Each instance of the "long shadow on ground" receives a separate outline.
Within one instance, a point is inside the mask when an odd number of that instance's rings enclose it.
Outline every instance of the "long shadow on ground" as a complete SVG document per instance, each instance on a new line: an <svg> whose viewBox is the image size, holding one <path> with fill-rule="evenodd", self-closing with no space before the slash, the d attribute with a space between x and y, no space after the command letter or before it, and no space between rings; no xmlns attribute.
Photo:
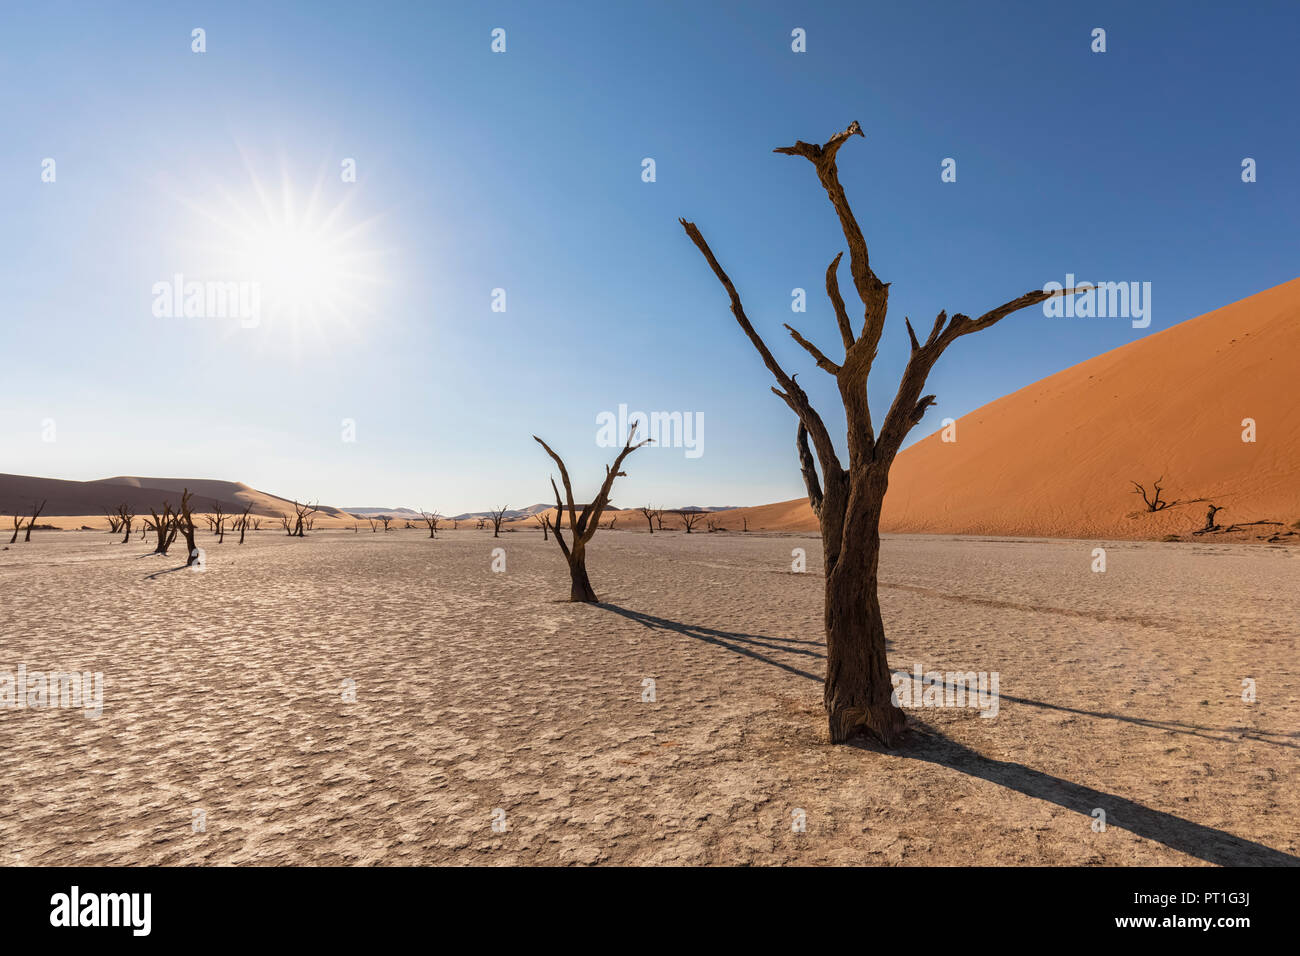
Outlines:
<svg viewBox="0 0 1300 956"><path fill-rule="evenodd" d="M1105 810L1107 826L1117 827L1214 865L1300 866L1300 857L1161 811L1155 810L1123 797L1080 785L1016 763L991 759L912 719L913 731L906 750L884 751L865 741L855 741L855 747L904 759L925 761L1001 785L1032 798L1041 799L1089 817L1096 808ZM597 606L651 629L672 632L719 647L819 683L824 678L780 661L754 648L822 659L824 654L807 646L820 647L823 641L773 637L687 624L604 603ZM1228 733L1232 731L1076 709L999 694L1002 700L1105 719L1112 719L1231 743L1231 738L1211 737L1206 733ZM1265 743L1292 747L1296 745L1255 737Z"/></svg>

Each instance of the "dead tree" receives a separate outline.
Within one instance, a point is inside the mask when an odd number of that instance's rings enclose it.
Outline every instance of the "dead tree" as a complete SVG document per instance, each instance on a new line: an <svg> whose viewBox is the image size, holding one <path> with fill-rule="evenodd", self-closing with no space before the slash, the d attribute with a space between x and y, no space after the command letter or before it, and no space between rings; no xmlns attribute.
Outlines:
<svg viewBox="0 0 1300 956"><path fill-rule="evenodd" d="M191 566L199 560L199 552L195 538L195 525L190 500L192 496L188 489L184 489L179 507L176 513L175 526L185 538L187 554L186 567Z"/></svg>
<svg viewBox="0 0 1300 956"><path fill-rule="evenodd" d="M486 519L481 517L480 516L477 520L476 530L483 530L486 526Z"/></svg>
<svg viewBox="0 0 1300 956"><path fill-rule="evenodd" d="M638 509L643 515L647 521L650 535L654 533L654 526L653 519L656 512L652 506L648 505Z"/></svg>
<svg viewBox="0 0 1300 956"><path fill-rule="evenodd" d="M219 501L213 500L212 520L214 528L214 532L219 538L218 544L224 543L225 522L228 516L225 514Z"/></svg>
<svg viewBox="0 0 1300 956"><path fill-rule="evenodd" d="M840 743L865 730L890 747L906 725L903 712L891 702L892 686L877 590L880 517L891 464L908 434L936 399L922 394L928 374L948 347L958 338L990 327L1012 313L1078 290L1032 291L976 317L940 312L925 340L920 340L906 318L911 351L896 396L877 433L873 428L866 383L883 331L890 288L870 268L867 244L837 176L836 155L853 135L864 135L857 121L822 145L801 142L775 151L809 160L836 213L849 250L851 279L864 310L861 330L855 337L836 275L842 252L831 261L826 273L826 286L846 356L838 363L789 325L790 335L837 384L846 415L848 466L843 465L827 428L802 387L778 363L745 314L739 294L694 223L679 221L726 291L735 318L778 383L772 390L799 418L796 445L812 508L819 518L825 558L825 622L827 654L824 700L831 743ZM820 480L809 444L810 437L821 471Z"/></svg>
<svg viewBox="0 0 1300 956"><path fill-rule="evenodd" d="M705 513L701 512L680 511L678 513L682 520L685 531L688 534L692 533L693 528L703 519Z"/></svg>
<svg viewBox="0 0 1300 956"><path fill-rule="evenodd" d="M747 524L747 517L742 516L742 521L743 525L742 530L743 532L748 533L749 530Z"/></svg>
<svg viewBox="0 0 1300 956"><path fill-rule="evenodd" d="M650 438L632 445L637 423L633 423L625 445L616 458L612 466L607 466L605 479L596 497L583 507L580 517L577 513L567 468L559 455L537 436L533 436L557 465L564 485L572 540L571 544L565 542L562 534L561 519L565 506L552 476L551 481L556 500L556 515L551 529L567 561L571 578L570 602L598 603L598 599L589 580L585 563L587 545L596 532L602 512L607 505L615 478L627 474L620 470L623 461L631 452L650 442Z"/></svg>
<svg viewBox="0 0 1300 956"><path fill-rule="evenodd" d="M504 515L508 508L508 504L495 510L489 509L488 513L493 526L494 538L499 537L500 527L504 519Z"/></svg>
<svg viewBox="0 0 1300 956"><path fill-rule="evenodd" d="M1226 509L1210 504L1207 513L1204 527L1201 529L1201 533L1213 531L1218 528L1216 520L1216 516L1219 511Z"/></svg>
<svg viewBox="0 0 1300 956"><path fill-rule="evenodd" d="M459 519L453 519L453 531L454 531L458 530Z"/></svg>
<svg viewBox="0 0 1300 956"><path fill-rule="evenodd" d="M421 518L426 524L429 530L431 539L436 537L439 523L443 517L438 512L428 513L421 511Z"/></svg>
<svg viewBox="0 0 1300 956"><path fill-rule="evenodd" d="M282 513L280 517L282 530L286 532L287 536L294 537L294 526L292 521L288 515Z"/></svg>
<svg viewBox="0 0 1300 956"><path fill-rule="evenodd" d="M708 532L713 533L719 531L720 529L719 525L716 519L711 516L705 518L705 521Z"/></svg>
<svg viewBox="0 0 1300 956"><path fill-rule="evenodd" d="M607 526L607 530L614 530L618 519L617 515L611 519Z"/></svg>
<svg viewBox="0 0 1300 956"><path fill-rule="evenodd" d="M377 521L373 518L367 518L373 533L377 533Z"/></svg>
<svg viewBox="0 0 1300 956"><path fill-rule="evenodd" d="M389 525L393 519L392 516L384 515L379 516L379 521L382 522L385 533L389 532Z"/></svg>
<svg viewBox="0 0 1300 956"><path fill-rule="evenodd" d="M131 506L127 503L122 503L117 508L117 514L119 526L124 532L124 536L121 543L128 543L130 539L132 525L135 515Z"/></svg>
<svg viewBox="0 0 1300 956"><path fill-rule="evenodd" d="M261 518L251 517L252 530L255 532L259 532L261 527Z"/></svg>
<svg viewBox="0 0 1300 956"><path fill-rule="evenodd" d="M310 530L313 515L318 510L316 505L304 503L300 505L295 499L293 503L296 514L295 524L290 536L305 537L306 530Z"/></svg>
<svg viewBox="0 0 1300 956"><path fill-rule="evenodd" d="M240 535L238 544L243 545L246 533L249 525L252 502L247 504L245 509L238 521Z"/></svg>
<svg viewBox="0 0 1300 956"><path fill-rule="evenodd" d="M33 513L31 519L28 521L24 538L24 542L30 542L30 536L36 522L47 503L47 499L40 501L39 505L34 502L33 507Z"/></svg>
<svg viewBox="0 0 1300 956"><path fill-rule="evenodd" d="M1170 506L1170 502L1162 501L1160 497L1162 489L1160 482L1163 481L1163 475L1154 482L1154 497L1149 497L1143 485L1133 481L1134 489L1132 493L1139 493L1143 499L1147 512L1156 512Z"/></svg>
<svg viewBox="0 0 1300 956"><path fill-rule="evenodd" d="M540 525L543 531L544 541L548 540L549 521L544 511L533 515L533 517Z"/></svg>
<svg viewBox="0 0 1300 956"><path fill-rule="evenodd" d="M16 514L12 516L13 526L13 533L11 537L10 544L16 543L19 532L23 529L24 517Z"/></svg>
<svg viewBox="0 0 1300 956"><path fill-rule="evenodd" d="M662 532L664 530L663 523L663 510L656 508L653 513L655 524L658 530Z"/></svg>
<svg viewBox="0 0 1300 956"><path fill-rule="evenodd" d="M154 553L163 555L167 554L177 535L178 530L176 513L172 509L168 501L164 501L161 513L151 507L152 521L149 526L156 534L156 544Z"/></svg>
<svg viewBox="0 0 1300 956"><path fill-rule="evenodd" d="M105 507L104 512L110 525L109 533L114 535L121 530L121 520L117 512L106 508Z"/></svg>

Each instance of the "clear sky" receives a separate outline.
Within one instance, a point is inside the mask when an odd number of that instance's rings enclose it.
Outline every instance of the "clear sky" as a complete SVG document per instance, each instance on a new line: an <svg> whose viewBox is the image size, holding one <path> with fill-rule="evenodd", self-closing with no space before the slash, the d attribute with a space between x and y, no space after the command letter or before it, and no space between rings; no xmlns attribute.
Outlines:
<svg viewBox="0 0 1300 956"><path fill-rule="evenodd" d="M1295 118L1300 7L1293 3L518 3L8 4L0 31L0 248L5 296L0 406L0 472L83 479L125 474L239 479L268 492L338 505L433 507L447 513L548 500L551 462L529 436L537 432L567 457L581 499L595 487L612 452L596 445L597 415L619 407L703 415L702 455L663 447L636 452L613 495L618 505L755 504L801 496L792 415L768 390L771 378L729 314L725 294L676 221L695 220L738 285L752 320L839 432L843 423L833 385L780 328L788 320L836 358L839 338L822 289L825 266L845 242L808 162L770 152L797 139L821 141L858 119L867 133L840 151L840 171L882 279L892 282L890 317L870 391L878 419L890 402L907 352L902 316L927 327L939 309L976 313L1071 273L1089 281L1151 282L1152 324L1138 330L1125 318L1049 318L1032 309L954 345L930 378L939 400L913 438L1047 374L1300 275L1300 125ZM155 315L154 286L180 273L188 280L248 279L262 282L260 322ZM791 314L795 287L807 289L808 312ZM1256 159L1258 182L1242 183L1242 158ZM941 182L943 159L956 159L957 182ZM192 29L206 30L206 53L192 52ZM1106 53L1091 52L1095 27L1106 29ZM806 30L806 53L791 51L793 29ZM506 52L491 51L493 29L505 29ZM505 312L492 311L493 289L505 289ZM655 182L643 182L643 159L655 160ZM43 160L54 159L55 181L42 182ZM356 183L340 174L355 159Z"/></svg>

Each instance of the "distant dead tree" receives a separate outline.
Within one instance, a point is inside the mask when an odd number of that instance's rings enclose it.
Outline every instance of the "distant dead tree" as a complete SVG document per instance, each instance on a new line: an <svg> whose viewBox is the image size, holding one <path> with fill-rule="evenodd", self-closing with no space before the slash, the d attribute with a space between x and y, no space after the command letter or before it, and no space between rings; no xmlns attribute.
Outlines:
<svg viewBox="0 0 1300 956"><path fill-rule="evenodd" d="M251 530L255 532L259 532L261 528L261 518L253 516L250 516L251 524Z"/></svg>
<svg viewBox="0 0 1300 956"><path fill-rule="evenodd" d="M494 510L490 508L488 514L493 526L494 538L499 537L500 529L505 513L508 509L508 505L506 505Z"/></svg>
<svg viewBox="0 0 1300 956"><path fill-rule="evenodd" d="M154 531L156 538L156 544L154 553L163 555L167 554L177 535L178 529L176 513L172 509L169 502L163 501L161 514L151 506L150 510L152 517L149 527Z"/></svg>
<svg viewBox="0 0 1300 956"><path fill-rule="evenodd" d="M650 438L632 445L637 425L633 422L625 445L616 458L612 466L607 466L605 479L596 497L582 508L581 516L577 514L570 479L564 462L541 438L533 436L557 465L564 485L572 543L567 545L562 535L561 518L565 506L552 476L551 481L556 500L556 515L551 529L567 561L571 578L570 602L596 603L598 599L589 580L585 564L587 545L596 532L602 512L608 503L615 478L626 475L620 469L625 458L632 452L650 442Z"/></svg>
<svg viewBox="0 0 1300 956"><path fill-rule="evenodd" d="M1160 496L1162 491L1161 484L1163 476L1153 483L1154 495L1149 497L1144 486L1135 481L1130 482L1134 485L1133 493L1140 493L1148 512L1156 512L1170 506L1169 502L1162 501Z"/></svg>
<svg viewBox="0 0 1300 956"><path fill-rule="evenodd" d="M1225 510L1224 508L1210 504L1206 515L1205 524L1201 530L1201 533L1212 531L1218 528L1216 520L1216 516L1219 511Z"/></svg>
<svg viewBox="0 0 1300 956"><path fill-rule="evenodd" d="M654 524L653 520L655 515L655 510L651 505L647 505L638 509L643 515L647 521L650 535L654 533Z"/></svg>
<svg viewBox="0 0 1300 956"><path fill-rule="evenodd" d="M548 540L549 521L544 511L532 515L533 519L539 523L543 531L544 541Z"/></svg>
<svg viewBox="0 0 1300 956"><path fill-rule="evenodd" d="M378 520L382 522L385 533L389 532L389 525L393 519L392 516L386 515L381 515Z"/></svg>
<svg viewBox="0 0 1300 956"><path fill-rule="evenodd" d="M116 511L105 508L103 509L109 523L110 529L109 533L114 535L121 530L121 520Z"/></svg>
<svg viewBox="0 0 1300 956"><path fill-rule="evenodd" d="M436 538L436 534L440 521L444 519L438 512L428 513L421 511L421 517L429 529L430 534L430 538Z"/></svg>
<svg viewBox="0 0 1300 956"><path fill-rule="evenodd" d="M453 531L458 530L459 519L452 519L453 521Z"/></svg>
<svg viewBox="0 0 1300 956"><path fill-rule="evenodd" d="M662 509L656 508L653 513L655 524L659 531L664 531L663 522L663 517L664 513Z"/></svg>
<svg viewBox="0 0 1300 956"><path fill-rule="evenodd" d="M377 524L376 519L372 518L367 518L372 531L372 533L377 533Z"/></svg>
<svg viewBox="0 0 1300 956"><path fill-rule="evenodd" d="M747 533L749 530L747 524L747 517L742 516L742 522L743 524L742 531Z"/></svg>
<svg viewBox="0 0 1300 956"><path fill-rule="evenodd" d="M132 523L135 517L133 510L128 503L121 503L117 508L117 516L120 528L124 530L124 536L121 543L128 543L130 539Z"/></svg>
<svg viewBox="0 0 1300 956"><path fill-rule="evenodd" d="M614 530L618 519L618 517L616 516L610 520L607 526L606 525L607 530Z"/></svg>
<svg viewBox="0 0 1300 956"><path fill-rule="evenodd" d="M12 544L16 542L19 534L23 527L24 517L16 514L12 516L13 526L13 533L9 543Z"/></svg>
<svg viewBox="0 0 1300 956"><path fill-rule="evenodd" d="M477 518L477 523L476 530L483 530L486 526L486 519L481 517Z"/></svg>
<svg viewBox="0 0 1300 956"><path fill-rule="evenodd" d="M225 523L228 516L223 510L220 501L213 500L212 519L214 528L214 532L219 538L218 544L224 543Z"/></svg>
<svg viewBox="0 0 1300 956"><path fill-rule="evenodd" d="M310 522L317 509L317 505L305 503L300 504L294 499L293 504L296 514L294 526L290 536L304 537L306 530L310 529Z"/></svg>
<svg viewBox="0 0 1300 956"><path fill-rule="evenodd" d="M704 517L704 512L679 511L678 514L681 517L686 534L691 534L693 529Z"/></svg>
<svg viewBox="0 0 1300 956"><path fill-rule="evenodd" d="M921 341L905 318L911 349L898 391L877 435L873 428L866 385L885 324L889 289L871 270L866 242L838 178L836 155L853 135L865 135L856 121L822 145L799 142L775 151L809 160L836 213L849 250L851 278L864 310L861 332L855 337L836 275L842 252L833 259L826 272L826 286L846 355L840 364L788 325L791 336L837 384L846 415L848 467L844 467L827 428L802 387L780 365L747 318L739 294L694 222L679 221L729 296L734 317L778 383L772 390L799 418L796 445L809 498L822 530L825 570L826 674L823 697L831 743L842 743L863 730L891 747L906 725L903 711L891 701L893 690L878 596L879 523L891 465L907 435L936 399L922 394L928 375L948 347L960 337L989 328L1007 316L1058 295L1072 295L1078 290L1032 291L974 318L940 312L928 336ZM821 471L820 480L809 444L810 436Z"/></svg>
<svg viewBox="0 0 1300 956"><path fill-rule="evenodd" d="M707 529L711 533L716 532L720 530L718 522L713 516L706 516L705 521Z"/></svg>
<svg viewBox="0 0 1300 956"><path fill-rule="evenodd" d="M30 536L36 521L46 505L47 499L40 501L39 505L34 502L32 516L26 527L26 531L24 537L24 542L30 542Z"/></svg>
<svg viewBox="0 0 1300 956"><path fill-rule="evenodd" d="M354 521L353 527L354 533L359 533L358 524Z"/></svg>
<svg viewBox="0 0 1300 956"><path fill-rule="evenodd" d="M249 502L238 520L238 526L240 534L239 541L240 546L244 543L246 533L249 525L252 503Z"/></svg>
<svg viewBox="0 0 1300 956"><path fill-rule="evenodd" d="M183 490L180 504L176 513L175 524L180 533L185 537L187 553L186 566L191 566L199 560L199 552L195 538L195 526L191 503L192 494L187 488Z"/></svg>

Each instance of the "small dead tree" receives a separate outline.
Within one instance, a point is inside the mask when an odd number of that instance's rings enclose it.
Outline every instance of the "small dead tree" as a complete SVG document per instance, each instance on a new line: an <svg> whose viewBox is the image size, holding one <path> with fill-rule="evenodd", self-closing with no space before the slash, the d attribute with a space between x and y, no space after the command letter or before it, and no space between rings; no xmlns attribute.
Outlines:
<svg viewBox="0 0 1300 956"><path fill-rule="evenodd" d="M453 519L453 531L458 530L459 519Z"/></svg>
<svg viewBox="0 0 1300 956"><path fill-rule="evenodd" d="M508 504L495 510L489 509L489 515L493 526L494 538L499 537L500 529L505 513L508 508Z"/></svg>
<svg viewBox="0 0 1300 956"><path fill-rule="evenodd" d="M149 524L150 529L154 531L156 538L154 553L163 555L167 554L178 533L177 518L168 501L164 501L161 513L151 507L152 520Z"/></svg>
<svg viewBox="0 0 1300 956"><path fill-rule="evenodd" d="M742 525L743 523L742 531L746 533L749 531L747 523L747 517L742 516Z"/></svg>
<svg viewBox="0 0 1300 956"><path fill-rule="evenodd" d="M223 510L220 502L214 499L212 510L213 533L219 537L219 544L224 543L225 523L228 516Z"/></svg>
<svg viewBox="0 0 1300 956"><path fill-rule="evenodd" d="M607 530L614 530L618 519L618 517L616 516L610 520L607 526Z"/></svg>
<svg viewBox="0 0 1300 956"><path fill-rule="evenodd" d="M1156 512L1169 507L1171 503L1160 500L1162 489L1160 484L1163 480L1163 475L1153 483L1154 495L1149 497L1144 486L1135 481L1130 482L1134 485L1133 492L1141 495L1148 512Z"/></svg>
<svg viewBox="0 0 1300 956"><path fill-rule="evenodd" d="M109 533L114 535L121 530L121 519L115 510L103 509L109 523Z"/></svg>
<svg viewBox="0 0 1300 956"><path fill-rule="evenodd" d="M124 502L117 507L117 515L120 528L124 530L124 536L121 543L128 543L130 539L132 524L135 517L133 510L129 504Z"/></svg>
<svg viewBox="0 0 1300 956"><path fill-rule="evenodd" d="M548 540L549 522L544 511L535 514L532 516L538 523L543 531L544 541Z"/></svg>
<svg viewBox="0 0 1300 956"><path fill-rule="evenodd" d="M708 532L713 533L719 531L720 529L718 522L714 517L710 516L705 518L705 522Z"/></svg>
<svg viewBox="0 0 1300 956"><path fill-rule="evenodd" d="M845 468L825 424L794 376L786 373L748 319L737 290L694 223L679 221L728 295L734 317L778 384L772 390L798 417L796 446L812 509L820 522L825 564L826 673L823 699L831 743L842 743L864 731L891 747L905 727L904 712L890 700L893 692L878 594L879 523L891 465L907 436L936 398L922 394L928 375L947 348L962 336L989 328L1012 313L1078 290L1032 291L973 318L940 312L928 336L921 340L905 317L911 348L898 392L877 434L871 420L867 383L884 327L890 288L871 269L866 242L838 178L836 154L851 137L865 135L856 121L821 145L799 141L776 152L809 160L835 212L848 247L853 284L863 307L861 331L855 335L836 277L842 252L831 261L826 273L826 287L845 352L844 361L837 363L797 331L787 326L792 337L837 384L846 415L848 464Z"/></svg>
<svg viewBox="0 0 1300 956"><path fill-rule="evenodd" d="M293 504L296 515L294 526L290 536L305 537L305 532L310 529L312 517L317 510L317 505L305 503L300 504L294 499Z"/></svg>
<svg viewBox="0 0 1300 956"><path fill-rule="evenodd" d="M13 533L9 543L12 544L16 542L18 535L22 530L24 521L24 517L16 514L12 516L13 526Z"/></svg>
<svg viewBox="0 0 1300 956"><path fill-rule="evenodd" d="M590 582L585 565L587 545L596 532L602 512L607 505L614 480L626 474L620 470L623 461L632 452L650 442L650 438L632 445L637 425L633 422L625 445L616 458L612 466L607 466L605 479L596 497L582 508L581 516L577 514L570 479L564 462L541 438L533 436L557 465L564 485L572 540L571 544L565 542L560 525L565 506L552 476L551 481L556 500L556 515L551 529L567 561L571 578L570 602L597 603L598 599Z"/></svg>
<svg viewBox="0 0 1300 956"><path fill-rule="evenodd" d="M678 515L681 517L686 534L692 533L693 528L703 520L705 512L678 511Z"/></svg>
<svg viewBox="0 0 1300 956"><path fill-rule="evenodd" d="M1210 504L1206 515L1205 524L1199 533L1204 533L1213 531L1219 529L1216 518L1217 513L1225 509L1221 507Z"/></svg>
<svg viewBox="0 0 1300 956"><path fill-rule="evenodd" d="M647 505L638 509L643 515L647 521L650 535L654 533L654 524L653 520L655 515L654 507Z"/></svg>
<svg viewBox="0 0 1300 956"><path fill-rule="evenodd" d="M653 513L655 525L660 532L664 531L663 522L663 517L664 513L662 509L656 508Z"/></svg>
<svg viewBox="0 0 1300 956"><path fill-rule="evenodd" d="M245 509L238 521L240 535L238 544L242 545L245 540L245 536L249 526L252 503L247 504Z"/></svg>
<svg viewBox="0 0 1300 956"><path fill-rule="evenodd" d="M47 499L40 501L39 505L34 502L33 507L33 513L31 519L27 522L24 542L30 542L30 536L36 522L47 503Z"/></svg>
<svg viewBox="0 0 1300 956"><path fill-rule="evenodd" d="M481 530L485 529L486 525L486 519L481 517L480 516L477 520L476 530Z"/></svg>
<svg viewBox="0 0 1300 956"><path fill-rule="evenodd" d="M180 533L185 537L187 553L186 567L191 566L199 560L199 552L195 537L195 526L191 503L192 494L187 488L183 490L180 504L176 514L175 524Z"/></svg>
<svg viewBox="0 0 1300 956"><path fill-rule="evenodd" d="M436 537L438 526L443 517L438 512L428 513L421 511L421 517L429 529L431 539Z"/></svg>
<svg viewBox="0 0 1300 956"><path fill-rule="evenodd" d="M386 534L389 530L389 526L393 519L392 516L387 515L379 516L379 520L382 524Z"/></svg>
<svg viewBox="0 0 1300 956"><path fill-rule="evenodd" d="M377 533L377 523L376 519L372 518L367 518L372 531L372 533Z"/></svg>

